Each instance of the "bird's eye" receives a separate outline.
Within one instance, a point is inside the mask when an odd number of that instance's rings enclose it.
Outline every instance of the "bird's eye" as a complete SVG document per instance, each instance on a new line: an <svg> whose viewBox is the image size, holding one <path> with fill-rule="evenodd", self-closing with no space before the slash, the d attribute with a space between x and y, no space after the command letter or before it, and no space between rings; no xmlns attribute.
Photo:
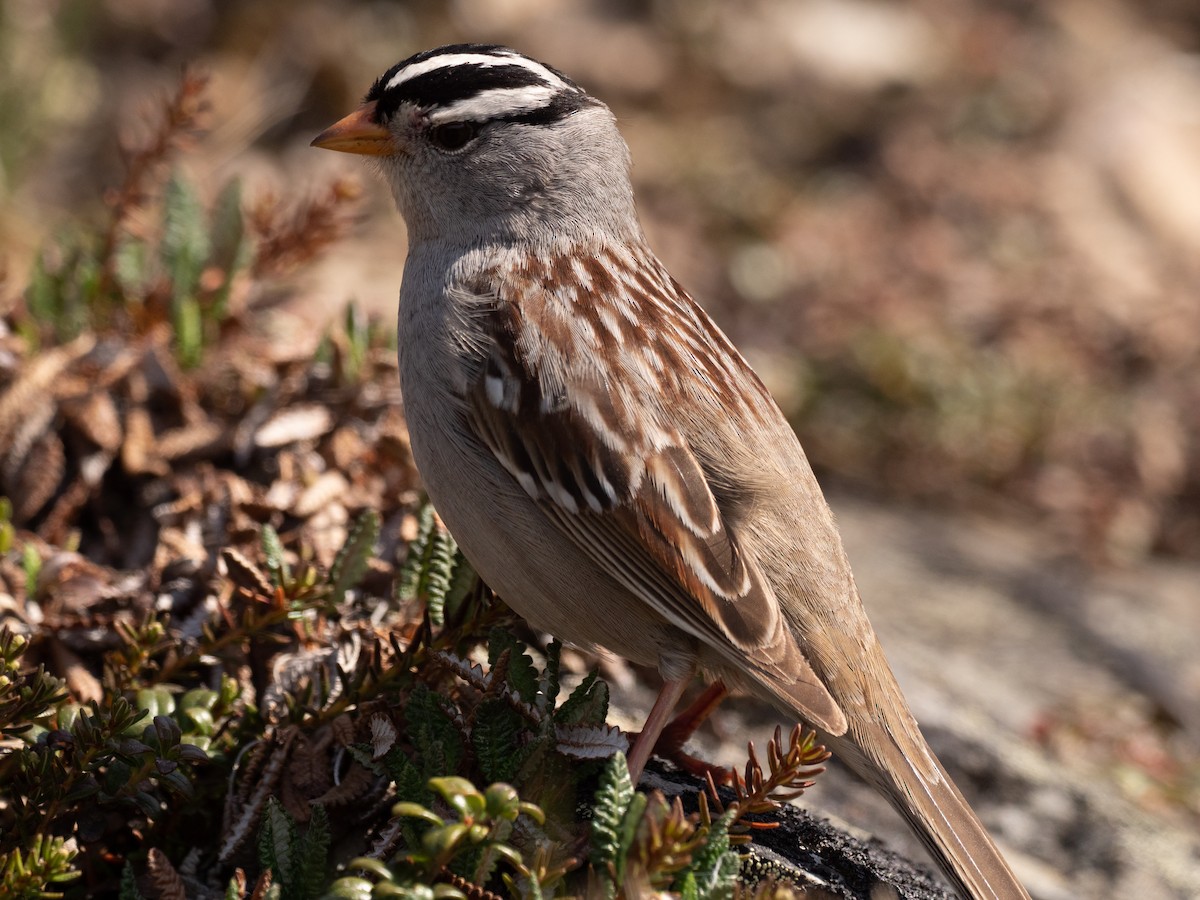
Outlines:
<svg viewBox="0 0 1200 900"><path fill-rule="evenodd" d="M451 122L433 127L430 132L430 138L433 144L442 150L451 151L460 149L476 136L477 128L472 122Z"/></svg>

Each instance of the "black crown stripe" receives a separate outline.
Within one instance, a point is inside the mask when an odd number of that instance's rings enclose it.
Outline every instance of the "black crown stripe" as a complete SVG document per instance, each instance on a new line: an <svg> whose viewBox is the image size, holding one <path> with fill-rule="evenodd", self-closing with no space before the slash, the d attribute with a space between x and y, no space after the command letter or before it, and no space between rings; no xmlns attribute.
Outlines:
<svg viewBox="0 0 1200 900"><path fill-rule="evenodd" d="M451 105L490 90L552 85L537 73L518 63L493 65L478 63L464 63L433 70L405 81L391 89L387 87L388 82L406 67L443 55L469 54L494 56L499 60L520 57L513 50L497 45L456 44L418 53L392 67L374 83L363 102L376 101L376 121L386 121L404 102L426 108ZM558 120L588 104L590 99L574 82L551 67L545 66L568 86L541 108L497 116L499 120L531 124L545 124Z"/></svg>
<svg viewBox="0 0 1200 900"><path fill-rule="evenodd" d="M535 86L549 84L540 75L520 65L490 66L478 63L467 63L433 71L417 76L383 92L377 104L381 115L389 116L405 102L424 108L448 106L458 101L469 99L487 91Z"/></svg>

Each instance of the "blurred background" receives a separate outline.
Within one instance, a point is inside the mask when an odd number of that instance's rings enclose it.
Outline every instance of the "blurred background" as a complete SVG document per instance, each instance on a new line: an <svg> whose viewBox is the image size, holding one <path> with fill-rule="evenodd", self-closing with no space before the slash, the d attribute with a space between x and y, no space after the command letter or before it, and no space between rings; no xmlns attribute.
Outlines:
<svg viewBox="0 0 1200 900"><path fill-rule="evenodd" d="M1119 860L1130 880L1095 881L1154 897L1190 896L1200 810L1200 662L1200 6L1191 0L670 0L333 3L329 0L0 0L0 315L21 307L29 274L74 222L104 218L107 192L123 180L122 143L135 146L186 66L209 75L203 134L179 163L207 205L234 175L247 195L301 201L347 175L362 183L352 231L274 298L272 329L311 346L351 300L391 328L403 263L404 229L384 188L357 159L309 149L312 136L352 109L382 71L414 51L460 40L505 43L562 69L611 106L632 149L636 192L651 242L668 266L744 350L795 425L841 519L868 605L906 687L940 680L954 690L998 691L980 702L1041 762L1065 766L1047 778L1075 784L1071 810L1022 801L1006 821L1013 844L1037 845L1036 825L1055 820L1062 859ZM916 690L921 721L947 722L946 697ZM963 667L992 651L1001 659L988 672L945 665L946 646L958 646ZM1044 896L1078 896L1066 880L1043 876ZM936 576L945 602L917 609L912 599L937 597Z"/></svg>

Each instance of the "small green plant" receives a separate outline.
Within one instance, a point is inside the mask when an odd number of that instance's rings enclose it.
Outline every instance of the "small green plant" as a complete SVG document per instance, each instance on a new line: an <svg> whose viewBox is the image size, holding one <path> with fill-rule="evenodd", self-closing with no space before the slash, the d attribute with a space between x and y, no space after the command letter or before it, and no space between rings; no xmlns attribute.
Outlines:
<svg viewBox="0 0 1200 900"><path fill-rule="evenodd" d="M635 792L623 754L614 755L606 767L596 797L590 835L590 861L593 889L607 899L635 895L644 889L671 890L689 900L719 900L732 897L741 863L736 853L731 850L728 829L736 814L732 809L714 822L704 814L685 815L679 797L669 806L660 794L649 796Z"/></svg>
<svg viewBox="0 0 1200 900"><path fill-rule="evenodd" d="M459 885L481 885L487 883L498 864L503 863L527 881L532 873L524 864L521 853L508 843L518 817L525 816L538 826L545 825L545 816L537 806L520 800L515 789L504 783L493 784L481 792L465 779L454 777L432 778L427 785L449 810L448 816L443 816L418 803L407 801L396 804L391 811L395 818L415 820L421 826L418 840L386 866L373 859L361 858L351 862L347 868L361 870L376 877L375 885L361 876L349 876L338 880L331 888L332 896L354 896L385 884L402 892L419 892L420 888L432 889L432 896L466 898Z"/></svg>
<svg viewBox="0 0 1200 900"><path fill-rule="evenodd" d="M174 159L194 146L208 119L207 76L188 70L175 93L163 105L157 126L142 144L122 148L126 163L123 183L108 192L109 219L98 229L65 232L36 259L25 294L25 316L18 319L19 331L33 345L62 344L82 335L114 331L142 336L167 328L177 362L187 370L197 367L229 321L243 313L246 300L272 278L281 277L314 256L343 233L349 220L344 211L357 197L357 188L350 181L336 181L323 193L294 206L264 194L247 208L237 179L223 185L209 206ZM355 370L359 372L372 335L364 324L348 334Z"/></svg>
<svg viewBox="0 0 1200 900"><path fill-rule="evenodd" d="M80 877L80 872L72 865L77 851L62 838L43 835L33 839L27 850L13 848L0 855L0 884L4 888L5 896L18 900L37 898L57 898L63 895L51 887L70 882Z"/></svg>
<svg viewBox="0 0 1200 900"><path fill-rule="evenodd" d="M431 625L439 627L445 624L447 614L453 618L475 583L475 575L470 566L458 551L457 544L446 529L439 527L432 505L426 505L419 514L417 535L409 546L405 563L396 582L395 594L398 601L403 603L418 602L423 604Z"/></svg>

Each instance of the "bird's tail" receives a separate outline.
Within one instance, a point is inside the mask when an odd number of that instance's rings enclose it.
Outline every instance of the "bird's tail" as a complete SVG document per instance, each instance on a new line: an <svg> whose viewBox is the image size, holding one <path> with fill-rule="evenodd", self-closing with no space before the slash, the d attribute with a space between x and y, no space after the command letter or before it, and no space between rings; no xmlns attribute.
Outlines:
<svg viewBox="0 0 1200 900"><path fill-rule="evenodd" d="M894 736L892 728L877 720L851 724L850 732L839 737L826 736L827 747L860 775L877 787L908 822L964 900L1029 900L1029 896L1000 853L993 840L921 736L915 722L910 719L904 734Z"/></svg>

